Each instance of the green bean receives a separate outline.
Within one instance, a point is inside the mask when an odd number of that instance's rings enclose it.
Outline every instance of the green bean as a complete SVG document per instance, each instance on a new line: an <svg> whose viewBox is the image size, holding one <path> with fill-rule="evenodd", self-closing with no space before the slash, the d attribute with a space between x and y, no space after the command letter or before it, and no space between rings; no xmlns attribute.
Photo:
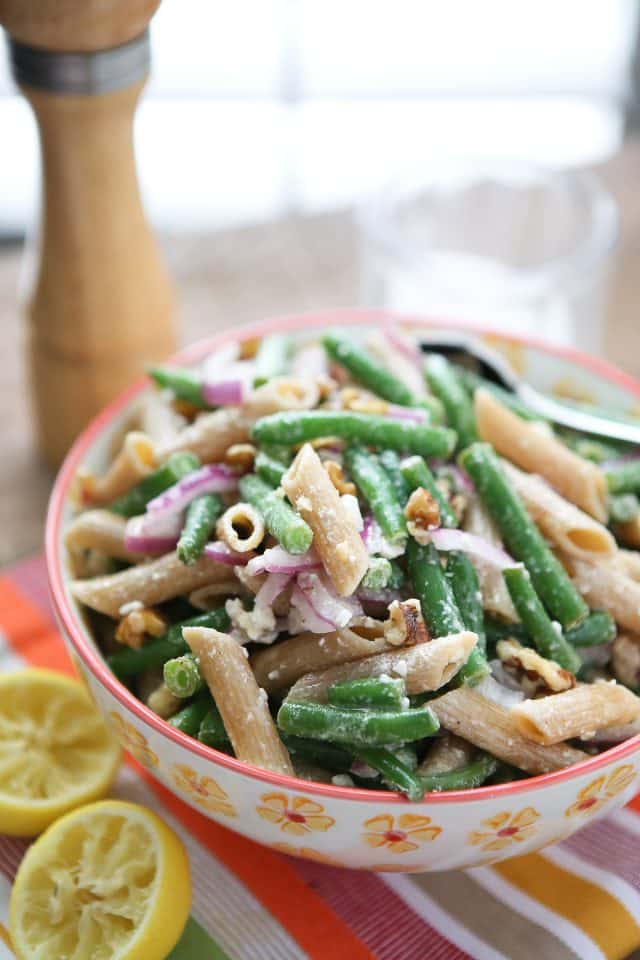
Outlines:
<svg viewBox="0 0 640 960"><path fill-rule="evenodd" d="M426 457L448 457L455 447L456 437L454 432L445 428L404 422L386 417L366 414L350 411L314 410L310 411L276 413L258 420L252 430L253 440L259 444L268 443L295 445L324 436L338 436L382 449L392 449L420 454Z"/></svg>
<svg viewBox="0 0 640 960"><path fill-rule="evenodd" d="M622 442L617 443L610 439L604 440L556 427L555 432L559 439L574 452L585 459L597 463L616 458L629 449L629 445Z"/></svg>
<svg viewBox="0 0 640 960"><path fill-rule="evenodd" d="M343 709L330 705L285 700L278 711L277 724L283 731L299 736L348 744L377 746L421 739L435 733L439 727L438 721L431 708L423 707L401 711L386 712L361 709Z"/></svg>
<svg viewBox="0 0 640 960"><path fill-rule="evenodd" d="M407 531L403 508L397 498L394 487L388 475L375 456L359 445L352 445L345 451L344 462L354 482L368 503L386 538L393 544L400 544L406 539Z"/></svg>
<svg viewBox="0 0 640 960"><path fill-rule="evenodd" d="M395 756L411 770L417 770L418 762L416 748L417 742L400 745L393 748Z"/></svg>
<svg viewBox="0 0 640 960"><path fill-rule="evenodd" d="M558 624L558 630L549 618L533 586L529 572L521 565L503 569L503 574L511 599L522 622L541 655L554 661L564 668L575 674L581 666L581 659L575 650L563 635Z"/></svg>
<svg viewBox="0 0 640 960"><path fill-rule="evenodd" d="M428 413L430 418L430 422L434 425L444 425L446 418L444 406L440 400L431 393L414 402L414 406L425 409Z"/></svg>
<svg viewBox="0 0 640 960"><path fill-rule="evenodd" d="M190 652L166 661L163 667L163 675L164 683L172 694L179 698L188 698L200 692L204 687L204 681L201 676L197 661Z"/></svg>
<svg viewBox="0 0 640 960"><path fill-rule="evenodd" d="M194 499L187 507L185 522L177 546L177 553L180 560L187 565L194 564L201 555L219 516L223 513L224 507L221 497L216 494L204 494Z"/></svg>
<svg viewBox="0 0 640 960"><path fill-rule="evenodd" d="M108 657L107 662L111 669L120 679L135 676L147 669L163 666L166 661L188 652L189 648L182 636L182 627L187 626L204 626L223 631L229 627L229 618L224 608L200 614L173 625L165 634L137 649L128 647Z"/></svg>
<svg viewBox="0 0 640 960"><path fill-rule="evenodd" d="M228 745L230 741L220 714L218 708L213 704L202 720L197 733L197 739L208 746L217 748Z"/></svg>
<svg viewBox="0 0 640 960"><path fill-rule="evenodd" d="M285 472L288 470L288 465L263 450L259 450L256 455L255 462L255 471L264 481L274 487L279 487Z"/></svg>
<svg viewBox="0 0 640 960"><path fill-rule="evenodd" d="M449 425L455 429L458 435L458 442L460 447L466 447L477 439L477 432L473 405L454 368L445 357L438 354L430 354L425 363L425 373L430 389L441 401L445 409Z"/></svg>
<svg viewBox="0 0 640 960"><path fill-rule="evenodd" d="M395 491L396 497L399 503L404 506L408 499L410 491L401 470L399 454L394 450L384 450L378 454L378 460L387 474Z"/></svg>
<svg viewBox="0 0 640 960"><path fill-rule="evenodd" d="M344 748L326 741L312 740L282 733L282 739L290 754L304 762L317 765L330 771L348 773L353 761L353 754Z"/></svg>
<svg viewBox="0 0 640 960"><path fill-rule="evenodd" d="M640 459L609 468L610 469L604 471L606 482L610 493L616 494L623 493L640 493Z"/></svg>
<svg viewBox="0 0 640 960"><path fill-rule="evenodd" d="M384 783L390 788L405 794L410 801L417 802L423 799L424 789L420 777L395 754L390 749L383 747L357 747L356 752L356 758L379 772Z"/></svg>
<svg viewBox="0 0 640 960"><path fill-rule="evenodd" d="M213 702L211 697L207 692L190 703L168 720L168 723L177 729L193 737L196 736L203 720L211 708Z"/></svg>
<svg viewBox="0 0 640 960"><path fill-rule="evenodd" d="M456 681L474 685L489 673L490 669L486 657L486 637L484 631L484 619L479 581L475 568L467 555L457 551L453 551L448 554L447 571L455 600L466 628L478 636L478 644L472 651L466 663L457 674Z"/></svg>
<svg viewBox="0 0 640 960"><path fill-rule="evenodd" d="M608 517L609 523L627 523L635 518L640 510L640 502L635 494L630 493L624 494L616 494L608 496Z"/></svg>
<svg viewBox="0 0 640 960"><path fill-rule="evenodd" d="M400 710L406 697L406 690L404 681L399 678L383 677L365 677L355 679L336 682L329 687L327 694L329 703L335 706L350 708L369 707L373 709L383 709Z"/></svg>
<svg viewBox="0 0 640 960"><path fill-rule="evenodd" d="M366 589L375 590L385 589L388 585L392 575L392 569L391 562L385 558L377 556L373 556L369 558L369 566L361 582L361 586Z"/></svg>
<svg viewBox="0 0 640 960"><path fill-rule="evenodd" d="M274 490L260 477L254 474L242 477L239 482L240 493L243 499L253 505L261 514L267 529L289 553L296 555L305 553L311 545L313 538L313 533L310 527L285 499L283 495Z"/></svg>
<svg viewBox="0 0 640 960"><path fill-rule="evenodd" d="M484 628L487 645L494 649L496 643L500 640L505 639L515 639L525 645L530 645L530 639L528 633L520 623L511 624L496 619L489 616L485 616L484 621ZM583 623L587 623L586 619Z"/></svg>
<svg viewBox="0 0 640 960"><path fill-rule="evenodd" d="M200 408L211 408L204 398L202 390L202 379L192 371L184 369L165 366L157 366L149 369L149 374L159 387L171 390L177 398Z"/></svg>
<svg viewBox="0 0 640 960"><path fill-rule="evenodd" d="M490 755L483 753L469 764L454 770L446 772L421 776L420 780L425 792L439 792L453 790L471 789L481 786L484 781L495 773L498 768L498 760Z"/></svg>
<svg viewBox="0 0 640 960"><path fill-rule="evenodd" d="M525 564L531 575L535 589L551 614L566 628L576 625L588 615L588 606L570 580L560 562L551 551L505 475L491 446L483 443L477 443L465 450L460 457L461 464L470 475L480 496L501 532L507 548L514 557Z"/></svg>
<svg viewBox="0 0 640 960"><path fill-rule="evenodd" d="M152 473L148 475L123 495L110 503L107 508L111 511L127 517L135 516L143 513L148 502L173 485L185 476L197 469L201 465L198 457L189 452L179 452L171 455L165 463Z"/></svg>
<svg viewBox="0 0 640 960"><path fill-rule="evenodd" d="M458 526L458 519L451 507L446 497L436 482L435 478L422 457L412 456L402 461L401 470L409 489L413 491L419 487L426 489L437 503L440 517L440 525L449 528L454 528Z"/></svg>
<svg viewBox="0 0 640 960"><path fill-rule="evenodd" d="M330 333L322 337L322 342L326 350L333 360L346 368L354 378L379 396L395 404L410 406L414 404L414 397L408 388L381 364L372 359L361 349L344 336Z"/></svg>
<svg viewBox="0 0 640 960"><path fill-rule="evenodd" d="M451 586L442 568L439 555L433 544L421 545L410 537L407 547L407 554L409 573L415 593L420 601L423 615L433 636L439 637L460 632L465 628L460 613L457 607Z"/></svg>
<svg viewBox="0 0 640 960"><path fill-rule="evenodd" d="M531 410L513 393L459 364L452 364L460 380L473 397L476 389L483 388L490 392L505 406L524 420L539 420L544 419Z"/></svg>
<svg viewBox="0 0 640 960"><path fill-rule="evenodd" d="M566 632L565 637L570 644L575 647L589 647L612 642L616 638L617 629L615 621L609 612L604 610L593 610L584 621Z"/></svg>
<svg viewBox="0 0 640 960"><path fill-rule="evenodd" d="M275 333L263 337L258 348L255 359L255 370L254 385L258 386L272 378L286 373L292 344L291 336Z"/></svg>

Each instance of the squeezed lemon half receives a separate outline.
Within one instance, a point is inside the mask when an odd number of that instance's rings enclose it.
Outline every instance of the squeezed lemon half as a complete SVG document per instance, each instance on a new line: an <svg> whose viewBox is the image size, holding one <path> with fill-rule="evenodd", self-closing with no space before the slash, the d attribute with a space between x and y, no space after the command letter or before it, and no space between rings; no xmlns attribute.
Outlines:
<svg viewBox="0 0 640 960"><path fill-rule="evenodd" d="M109 799L72 811L53 824L28 850L17 873L10 899L10 932L18 960L51 960L55 958L74 958L90 960L163 960L179 939L190 913L191 887L187 855L180 839L160 818L142 806Z"/></svg>
<svg viewBox="0 0 640 960"><path fill-rule="evenodd" d="M0 675L0 832L20 836L33 836L41 832L58 817L75 807L104 796L115 775L120 758L120 748L80 682L49 670L28 669Z"/></svg>

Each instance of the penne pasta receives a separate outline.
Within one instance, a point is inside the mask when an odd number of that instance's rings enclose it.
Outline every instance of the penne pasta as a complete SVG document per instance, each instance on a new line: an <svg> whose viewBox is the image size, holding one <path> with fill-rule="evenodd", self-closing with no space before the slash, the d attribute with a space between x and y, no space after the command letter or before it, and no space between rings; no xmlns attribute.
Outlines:
<svg viewBox="0 0 640 960"><path fill-rule="evenodd" d="M532 700L526 700L511 709L511 716L520 733L528 739L542 745L555 745L572 738L588 738L600 729L628 724L640 717L640 699L628 689L614 681L579 685L573 689Z"/></svg>
<svg viewBox="0 0 640 960"><path fill-rule="evenodd" d="M360 633L360 628L344 629L327 634L302 633L254 653L250 660L257 682L269 693L288 688L305 674L377 654L389 649L383 636L381 623L379 635L375 637L370 630Z"/></svg>
<svg viewBox="0 0 640 960"><path fill-rule="evenodd" d="M615 678L632 689L638 689L640 685L640 635L620 632L613 641L611 651L611 669Z"/></svg>
<svg viewBox="0 0 640 960"><path fill-rule="evenodd" d="M438 689L454 677L468 659L477 642L477 636L468 630L407 648L396 648L392 651L382 653L332 667L325 670L304 675L295 683L289 692L287 699L293 701L307 701L326 702L328 688L338 681L380 676L385 674L405 679L407 694L415 694Z"/></svg>
<svg viewBox="0 0 640 960"><path fill-rule="evenodd" d="M155 713L164 719L168 719L178 712L184 705L183 701L172 694L163 682L158 687L151 692L147 699L147 706Z"/></svg>
<svg viewBox="0 0 640 960"><path fill-rule="evenodd" d="M185 418L178 413L173 408L158 391L152 390L145 396L140 409L139 420L142 431L152 440L155 445L160 446L173 442L186 424Z"/></svg>
<svg viewBox="0 0 640 960"><path fill-rule="evenodd" d="M617 552L617 545L611 533L605 526L558 494L540 476L525 473L507 461L503 461L502 466L529 513L547 540L570 556L589 560L614 557Z"/></svg>
<svg viewBox="0 0 640 960"><path fill-rule="evenodd" d="M126 434L122 447L105 474L99 476L89 473L80 473L77 478L77 487L76 494L80 503L84 504L101 505L115 499L127 491L153 470L155 461L154 444L146 434L138 431L132 431Z"/></svg>
<svg viewBox="0 0 640 960"><path fill-rule="evenodd" d="M120 608L136 600L146 607L151 606L190 592L198 587L228 579L230 568L203 555L194 565L187 566L181 563L176 554L172 552L156 560L130 568L120 572L90 579L72 581L70 585L71 592L75 599L93 609L114 618L119 618Z"/></svg>
<svg viewBox="0 0 640 960"><path fill-rule="evenodd" d="M430 701L429 705L439 719L441 726L470 742L494 756L532 775L542 774L561 769L587 759L587 753L566 745L546 746L533 742L519 731L510 711L484 697L469 687L460 687Z"/></svg>
<svg viewBox="0 0 640 960"><path fill-rule="evenodd" d="M615 559L625 574L634 580L640 581L640 553L634 550L619 548Z"/></svg>
<svg viewBox="0 0 640 960"><path fill-rule="evenodd" d="M505 583L502 573L498 567L485 561L474 554L471 559L477 571L484 610L510 623L517 623L519 619ZM496 546L501 546L501 538L491 518L478 498L474 496L470 498L464 517L463 529Z"/></svg>
<svg viewBox="0 0 640 960"><path fill-rule="evenodd" d="M133 563L138 563L141 559L140 554L133 554L126 550L125 543L126 518L102 509L87 510L75 517L65 533L65 546L71 550L95 550L107 556Z"/></svg>
<svg viewBox="0 0 640 960"><path fill-rule="evenodd" d="M247 763L282 774L293 775L293 767L287 751L279 736L269 710L267 694L258 686L242 647L231 637L218 631L200 627L183 628L183 636L194 655L198 658L201 672L215 701L237 758Z"/></svg>
<svg viewBox="0 0 640 960"><path fill-rule="evenodd" d="M467 741L449 732L445 733L434 739L433 744L420 764L417 769L417 773L422 776L428 776L436 774L445 773L461 768L471 761L474 751L473 745Z"/></svg>
<svg viewBox="0 0 640 960"><path fill-rule="evenodd" d="M603 609L608 611L619 625L634 633L640 633L640 583L627 575L617 563L594 563L568 558L568 565L573 581L592 609Z"/></svg>
<svg viewBox="0 0 640 960"><path fill-rule="evenodd" d="M219 539L223 541L233 550L239 553L247 553L257 548L263 541L265 534L265 527L261 514L249 503L239 502L229 507L219 518L216 525L216 533Z"/></svg>
<svg viewBox="0 0 640 960"><path fill-rule="evenodd" d="M607 493L604 476L597 466L573 453L549 431L535 422L525 421L502 405L491 393L483 388L475 391L475 408L478 432L482 439L492 444L497 452L525 470L542 475L556 491L600 522L607 523L606 497Z"/></svg>
<svg viewBox="0 0 640 960"><path fill-rule="evenodd" d="M309 444L304 444L281 482L290 501L313 531L315 548L338 594L344 596L352 595L368 568L369 558L353 516L345 506L326 472L318 455Z"/></svg>
<svg viewBox="0 0 640 960"><path fill-rule="evenodd" d="M213 412L201 414L192 424L186 427L173 439L159 445L156 451L156 463L163 463L172 453L188 451L194 453L204 463L222 461L227 450L231 445L248 442L252 421L240 408L224 408Z"/></svg>
<svg viewBox="0 0 640 960"><path fill-rule="evenodd" d="M315 380L289 377L274 378L251 392L243 406L245 414L253 419L281 411L310 409L316 406L320 398L318 386Z"/></svg>

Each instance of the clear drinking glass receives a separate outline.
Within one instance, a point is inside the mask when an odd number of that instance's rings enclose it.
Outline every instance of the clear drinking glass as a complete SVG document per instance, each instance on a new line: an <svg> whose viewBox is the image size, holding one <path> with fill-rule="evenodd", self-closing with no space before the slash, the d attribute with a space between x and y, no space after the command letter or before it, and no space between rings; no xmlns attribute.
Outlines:
<svg viewBox="0 0 640 960"><path fill-rule="evenodd" d="M607 273L617 235L618 218L615 202L591 173L552 170L507 161L451 161L406 175L373 197L360 211L363 293L365 305L465 320L486 328L529 334L596 352L600 349L603 331Z"/></svg>

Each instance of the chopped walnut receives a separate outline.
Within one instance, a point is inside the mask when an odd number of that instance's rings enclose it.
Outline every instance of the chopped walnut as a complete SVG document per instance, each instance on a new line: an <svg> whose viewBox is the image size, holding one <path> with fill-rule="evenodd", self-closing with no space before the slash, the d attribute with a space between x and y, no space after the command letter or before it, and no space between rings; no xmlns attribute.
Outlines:
<svg viewBox="0 0 640 960"><path fill-rule="evenodd" d="M146 636L158 637L167 631L167 622L165 618L152 608L134 609L123 616L118 625L114 638L120 643L137 650L144 644Z"/></svg>
<svg viewBox="0 0 640 960"><path fill-rule="evenodd" d="M239 353L238 355L240 360L250 359L254 358L260 345L260 337L254 337L240 341L239 345Z"/></svg>
<svg viewBox="0 0 640 960"><path fill-rule="evenodd" d="M526 694L530 697L565 691L577 686L574 675L551 660L544 658L533 649L523 646L517 641L512 638L498 641L496 648L497 655L506 669L513 671Z"/></svg>
<svg viewBox="0 0 640 960"><path fill-rule="evenodd" d="M342 390L340 397L343 409L350 410L361 413L385 415L389 406L388 402L366 391L353 387L347 387Z"/></svg>
<svg viewBox="0 0 640 960"><path fill-rule="evenodd" d="M384 636L386 641L393 646L410 646L429 641L431 639L423 619L419 599L409 599L405 601L394 600L389 607L389 618L384 624Z"/></svg>
<svg viewBox="0 0 640 960"><path fill-rule="evenodd" d="M640 683L640 636L633 635L628 633L620 633L613 642L612 647L611 665L613 673L617 680L629 687L636 688Z"/></svg>
<svg viewBox="0 0 640 960"><path fill-rule="evenodd" d="M407 521L407 527L410 534L419 544L426 544L429 540L429 531L437 528L440 524L439 508L437 502L429 491L421 486L412 492L404 509L404 515Z"/></svg>
<svg viewBox="0 0 640 960"><path fill-rule="evenodd" d="M201 409L185 400L175 398L173 401L173 408L176 413L184 417L189 421L192 421L198 414L202 412Z"/></svg>
<svg viewBox="0 0 640 960"><path fill-rule="evenodd" d="M341 494L347 494L356 495L356 488L355 484L344 477L342 466L336 460L326 460L323 465L335 489Z"/></svg>
<svg viewBox="0 0 640 960"><path fill-rule="evenodd" d="M251 472L256 454L256 449L251 443L239 443L229 447L224 457L224 462L235 471L242 473Z"/></svg>

